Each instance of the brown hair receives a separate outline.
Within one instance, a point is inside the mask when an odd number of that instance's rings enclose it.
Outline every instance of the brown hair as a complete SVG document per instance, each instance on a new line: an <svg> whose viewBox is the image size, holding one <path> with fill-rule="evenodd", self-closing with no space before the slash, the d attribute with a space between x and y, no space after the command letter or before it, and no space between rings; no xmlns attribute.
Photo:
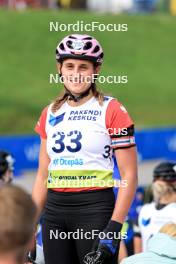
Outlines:
<svg viewBox="0 0 176 264"><path fill-rule="evenodd" d="M12 185L7 184L0 187L0 255L11 254L13 253L16 258L16 261L22 261L26 252L28 246L30 242L34 231L36 214L36 207L30 195L25 192L24 190L19 187Z"/></svg>
<svg viewBox="0 0 176 264"><path fill-rule="evenodd" d="M170 199L171 195L174 194L175 194L176 183L175 182L170 184L171 183L168 183L164 181L156 180L158 181L153 182L152 187L154 199L155 202L159 202L161 198L165 197L165 199L166 197L169 203L169 201L171 202L176 202L176 198L175 196ZM173 198L173 201L172 200Z"/></svg>
<svg viewBox="0 0 176 264"><path fill-rule="evenodd" d="M54 114L64 103L65 103L69 95L65 90L64 92L62 92L53 102L53 104L51 110ZM97 90L96 84L94 82L92 85L92 91L93 95L98 101L100 105L103 105L104 95L101 91Z"/></svg>

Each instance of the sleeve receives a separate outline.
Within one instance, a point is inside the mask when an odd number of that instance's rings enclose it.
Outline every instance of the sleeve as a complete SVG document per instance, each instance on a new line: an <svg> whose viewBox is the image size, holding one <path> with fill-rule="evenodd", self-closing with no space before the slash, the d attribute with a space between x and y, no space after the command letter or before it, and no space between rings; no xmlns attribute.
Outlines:
<svg viewBox="0 0 176 264"><path fill-rule="evenodd" d="M116 99L112 99L109 104L106 111L106 127L111 138L111 147L114 149L127 148L137 145L135 144L134 129L134 124L127 111L123 105L118 101Z"/></svg>
<svg viewBox="0 0 176 264"><path fill-rule="evenodd" d="M47 138L46 129L45 131L46 123L47 113L48 107L46 107L42 112L38 121L34 129L36 133L37 132L40 136L41 138L45 139Z"/></svg>

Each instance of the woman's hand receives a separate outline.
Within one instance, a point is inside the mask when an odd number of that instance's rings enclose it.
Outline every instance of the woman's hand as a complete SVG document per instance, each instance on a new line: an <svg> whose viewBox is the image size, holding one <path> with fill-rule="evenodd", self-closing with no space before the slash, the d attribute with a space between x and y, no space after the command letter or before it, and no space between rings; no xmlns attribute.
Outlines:
<svg viewBox="0 0 176 264"><path fill-rule="evenodd" d="M91 252L86 255L84 259L84 264L100 264L105 262L103 261L110 260L114 255L118 254L119 250L120 242L121 238L121 234L122 224L115 221L110 220L106 228L102 231L104 235L104 237L103 239L99 239L99 236L97 239L94 243L93 247Z"/></svg>
<svg viewBox="0 0 176 264"><path fill-rule="evenodd" d="M26 259L27 259L27 263L26 261L25 264L30 264L35 262L36 258L36 242L37 230L37 226L36 229L32 236L31 240L28 247L28 251Z"/></svg>

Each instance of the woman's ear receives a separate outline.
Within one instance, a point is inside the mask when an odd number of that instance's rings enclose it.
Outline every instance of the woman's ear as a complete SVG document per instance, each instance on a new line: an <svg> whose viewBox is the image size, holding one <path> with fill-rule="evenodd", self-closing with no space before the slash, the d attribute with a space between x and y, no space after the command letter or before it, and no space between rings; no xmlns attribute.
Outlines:
<svg viewBox="0 0 176 264"><path fill-rule="evenodd" d="M57 63L57 69L59 74L61 74L61 63Z"/></svg>
<svg viewBox="0 0 176 264"><path fill-rule="evenodd" d="M101 67L100 65L99 65L95 67L95 73L98 74L99 74Z"/></svg>

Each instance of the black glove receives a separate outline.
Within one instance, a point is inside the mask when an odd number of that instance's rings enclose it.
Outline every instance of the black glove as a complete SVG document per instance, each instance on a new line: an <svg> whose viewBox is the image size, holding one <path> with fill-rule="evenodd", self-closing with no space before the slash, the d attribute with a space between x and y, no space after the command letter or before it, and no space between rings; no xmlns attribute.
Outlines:
<svg viewBox="0 0 176 264"><path fill-rule="evenodd" d="M104 252L97 251L93 251L89 253L84 257L83 263L86 264L102 264L105 258Z"/></svg>
<svg viewBox="0 0 176 264"><path fill-rule="evenodd" d="M100 233L99 236L93 246L92 251L85 256L83 262L85 264L103 264L107 259L111 259L119 250L120 242L120 232L122 228L122 224L112 220L110 220L106 228L103 230L102 235Z"/></svg>

